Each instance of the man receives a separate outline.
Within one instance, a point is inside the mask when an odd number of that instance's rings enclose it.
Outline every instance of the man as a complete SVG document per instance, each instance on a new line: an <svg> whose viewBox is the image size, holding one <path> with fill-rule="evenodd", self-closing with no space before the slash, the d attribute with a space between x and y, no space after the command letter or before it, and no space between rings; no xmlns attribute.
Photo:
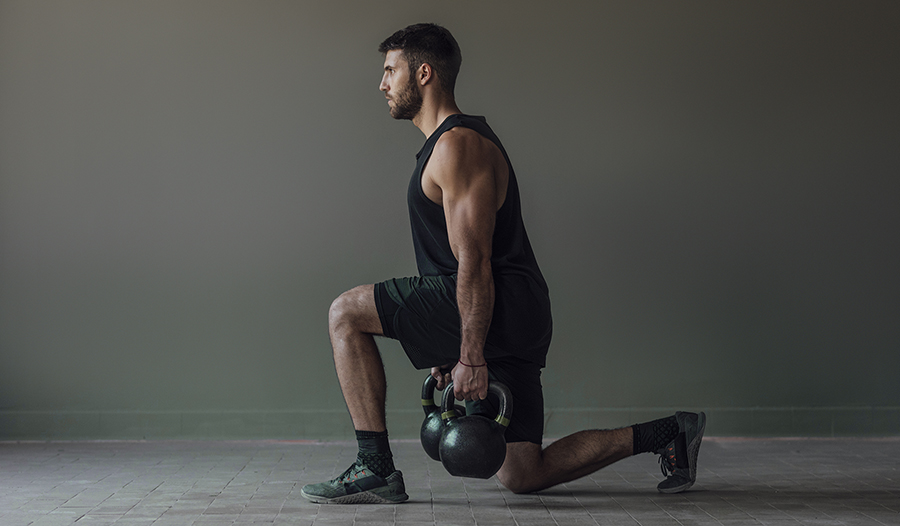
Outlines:
<svg viewBox="0 0 900 526"><path fill-rule="evenodd" d="M447 30L434 24L417 24L396 32L379 46L384 58L384 75L379 89L385 93L392 118L411 120L426 136L407 194L419 276L357 287L335 299L328 317L336 371L360 445L356 463L332 481L303 486L302 496L320 503L394 503L408 500L401 472L395 469L387 437L384 406L386 387L384 368L373 336L382 335L399 340L415 368L430 368L442 390L452 378L455 398L477 404L486 403L489 378L506 384L512 393L514 412L506 433L507 457L497 476L502 484L516 493L533 492L589 474L607 465L640 452L659 452L667 477L657 488L670 493L686 490L695 481L697 453L705 426L705 414L680 413L664 419L615 430L587 430L565 437L542 450L543 406L540 376L550 342L552 324L548 289L535 259L522 222L517 182L506 152L483 118L465 115L457 108L453 92L462 57L457 42Z"/></svg>

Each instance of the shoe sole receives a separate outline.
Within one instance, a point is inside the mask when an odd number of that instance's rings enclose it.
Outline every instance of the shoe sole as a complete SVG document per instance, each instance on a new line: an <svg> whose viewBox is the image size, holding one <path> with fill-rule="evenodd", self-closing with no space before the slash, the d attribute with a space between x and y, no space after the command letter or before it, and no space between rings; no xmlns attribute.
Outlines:
<svg viewBox="0 0 900 526"><path fill-rule="evenodd" d="M356 493L334 498L328 498L321 496L308 494L301 489L301 496L315 503L330 504L394 504L403 502L409 499L407 494L400 495L391 498L387 498L370 491Z"/></svg>
<svg viewBox="0 0 900 526"><path fill-rule="evenodd" d="M690 479L680 486L669 488L657 488L662 493L670 494L682 492L690 488L696 480L697 467L697 463L700 445L705 431L706 420L706 416L704 412L698 413L698 422L697 433L687 447Z"/></svg>

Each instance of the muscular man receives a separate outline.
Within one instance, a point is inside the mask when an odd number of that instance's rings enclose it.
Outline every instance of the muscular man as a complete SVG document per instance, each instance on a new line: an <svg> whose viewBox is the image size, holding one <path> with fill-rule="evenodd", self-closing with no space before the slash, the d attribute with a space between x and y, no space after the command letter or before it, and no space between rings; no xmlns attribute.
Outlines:
<svg viewBox="0 0 900 526"><path fill-rule="evenodd" d="M666 477L657 488L666 493L682 492L695 482L697 453L705 426L705 415L680 412L667 418L614 430L585 430L563 438L542 449L543 403L540 375L550 343L552 326L548 290L537 263L523 225L517 180L503 147L483 117L465 116L456 105L453 89L462 58L456 41L446 29L433 24L417 24L398 31L379 46L384 58L384 75L379 89L385 93L392 118L410 120L428 137L419 154L407 194L419 277L398 279L353 288L336 299L329 312L329 326L336 371L360 446L356 462L336 479L302 487L302 496L320 503L393 503L408 500L401 472L395 469L388 441L385 419L386 378L374 335L398 339L413 365L418 369L430 368L442 390L452 378L455 397L474 406L486 403L489 377L505 384L512 390L514 413L506 431L507 457L497 476L502 484L516 493L533 492L589 474L616 461L643 452L659 453Z"/></svg>

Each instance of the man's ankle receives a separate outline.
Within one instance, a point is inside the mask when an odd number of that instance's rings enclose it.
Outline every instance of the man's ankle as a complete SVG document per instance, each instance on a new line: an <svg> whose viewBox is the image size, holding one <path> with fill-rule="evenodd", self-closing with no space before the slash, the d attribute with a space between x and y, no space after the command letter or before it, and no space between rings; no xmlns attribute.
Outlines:
<svg viewBox="0 0 900 526"><path fill-rule="evenodd" d="M359 449L357 461L364 464L374 473L384 479L396 470L393 463L392 454L389 444L387 431L380 432L364 431L357 430L356 433Z"/></svg>
<svg viewBox="0 0 900 526"><path fill-rule="evenodd" d="M656 452L663 448L677 436L679 428L677 421L674 415L672 416L632 426L633 436L633 455L648 452Z"/></svg>

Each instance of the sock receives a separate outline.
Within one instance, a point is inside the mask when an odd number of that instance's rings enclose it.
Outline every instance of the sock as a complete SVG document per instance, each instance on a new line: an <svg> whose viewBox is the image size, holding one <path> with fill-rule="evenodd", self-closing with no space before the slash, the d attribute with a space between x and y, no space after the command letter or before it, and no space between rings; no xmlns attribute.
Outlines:
<svg viewBox="0 0 900 526"><path fill-rule="evenodd" d="M377 475L384 478L395 471L395 467L393 463L392 454L389 445L387 431L382 432L360 431L356 430L356 435L359 447L357 461L363 463Z"/></svg>
<svg viewBox="0 0 900 526"><path fill-rule="evenodd" d="M678 436L679 428L675 415L641 424L636 424L632 426L633 432L633 455L646 452L656 452L662 449Z"/></svg>

